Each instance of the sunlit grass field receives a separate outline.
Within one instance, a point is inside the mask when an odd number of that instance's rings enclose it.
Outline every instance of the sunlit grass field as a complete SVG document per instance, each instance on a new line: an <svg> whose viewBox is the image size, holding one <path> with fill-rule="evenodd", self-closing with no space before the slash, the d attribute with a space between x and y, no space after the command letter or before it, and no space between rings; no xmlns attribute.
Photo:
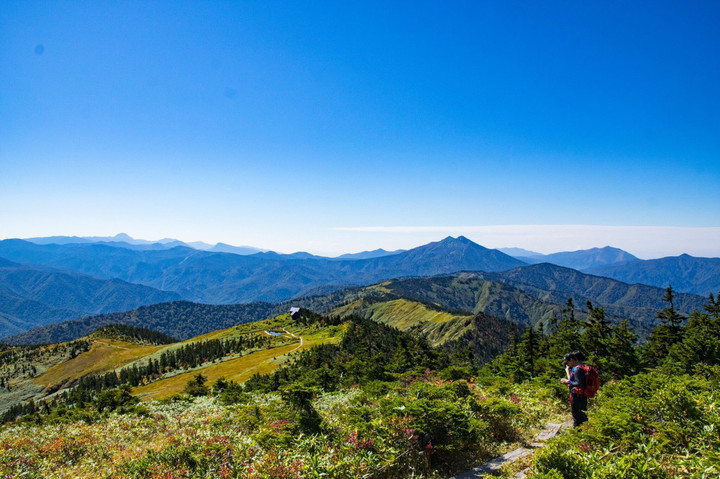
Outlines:
<svg viewBox="0 0 720 479"><path fill-rule="evenodd" d="M315 330L308 330L307 334L295 325L293 334L297 337L288 336L293 342L258 351L239 357L215 363L153 382L133 389L133 394L144 401L165 399L177 394L181 394L189 381L198 374L202 374L207 380L207 384L212 384L222 377L226 379L241 383L256 374L268 374L281 367L291 354L308 349L316 345L324 343L337 343L341 338L342 328L326 328ZM285 326L282 322L270 320L260 325L266 328L258 328L257 324L249 331L264 334L263 330ZM229 330L224 330L226 335Z"/></svg>
<svg viewBox="0 0 720 479"><path fill-rule="evenodd" d="M164 346L140 345L127 342L108 339L101 339L93 342L90 350L80 354L74 358L51 367L44 373L33 380L36 384L47 386L58 384L90 374L102 374L114 370L153 353L165 347Z"/></svg>

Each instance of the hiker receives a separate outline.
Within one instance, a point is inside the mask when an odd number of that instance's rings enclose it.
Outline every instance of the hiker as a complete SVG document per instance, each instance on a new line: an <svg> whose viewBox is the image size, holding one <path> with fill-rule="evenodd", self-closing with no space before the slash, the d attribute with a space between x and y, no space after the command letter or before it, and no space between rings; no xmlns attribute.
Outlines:
<svg viewBox="0 0 720 479"><path fill-rule="evenodd" d="M577 427L588 420L587 413L587 403L588 397L593 397L597 389L590 391L586 390L588 383L587 370L593 367L588 367L583 364L584 356L582 352L578 351L574 351L565 355L564 360L567 377L560 380L570 388L570 402L573 421L573 426ZM595 379L594 383L598 382Z"/></svg>

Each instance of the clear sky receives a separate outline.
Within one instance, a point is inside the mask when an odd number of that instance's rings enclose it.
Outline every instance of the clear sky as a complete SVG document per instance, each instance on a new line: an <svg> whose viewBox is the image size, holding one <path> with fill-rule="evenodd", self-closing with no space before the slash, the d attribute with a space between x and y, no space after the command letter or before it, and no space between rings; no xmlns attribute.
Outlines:
<svg viewBox="0 0 720 479"><path fill-rule="evenodd" d="M124 232L143 239L172 238L325 254L412 247L458 233L488 247L516 246L545 253L611 245L645 258L679 254L720 255L720 1L501 2L189 1L4 1L0 2L0 238L64 235L104 236Z"/></svg>

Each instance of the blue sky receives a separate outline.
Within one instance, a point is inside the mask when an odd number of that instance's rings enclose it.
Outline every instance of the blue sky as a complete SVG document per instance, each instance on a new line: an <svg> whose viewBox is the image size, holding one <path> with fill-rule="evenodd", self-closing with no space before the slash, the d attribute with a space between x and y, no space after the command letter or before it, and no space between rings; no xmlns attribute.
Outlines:
<svg viewBox="0 0 720 479"><path fill-rule="evenodd" d="M611 244L644 258L685 253L720 257L720 2L679 2L249 2L5 1L0 6L0 238L60 235L112 235L121 231L145 239L175 238L328 254L383 248L407 248L460 233L488 247L517 246L546 253Z"/></svg>

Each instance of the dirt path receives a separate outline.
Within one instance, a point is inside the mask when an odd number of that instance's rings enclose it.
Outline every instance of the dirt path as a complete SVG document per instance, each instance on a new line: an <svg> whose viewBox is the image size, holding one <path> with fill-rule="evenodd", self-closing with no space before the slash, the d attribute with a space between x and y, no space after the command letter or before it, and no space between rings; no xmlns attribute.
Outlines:
<svg viewBox="0 0 720 479"><path fill-rule="evenodd" d="M283 329L287 334L295 338L299 338L300 342L298 346L294 349L287 354L291 354L299 349L303 347L304 341L303 337L301 336L297 336L286 329Z"/></svg>
<svg viewBox="0 0 720 479"><path fill-rule="evenodd" d="M115 345L109 343L104 341L96 340L95 339L95 343L98 343L107 346L107 347L111 347L123 350L129 350L129 348Z"/></svg>
<svg viewBox="0 0 720 479"><path fill-rule="evenodd" d="M299 345L290 351L282 355L288 355L293 353L304 346L304 340L302 336L298 336L290 332L286 329L283 329L283 331L292 337L300 340ZM250 367L235 375L236 377L241 376L257 368L264 363L269 361L272 359L266 359ZM269 335L271 334L266 330L264 332Z"/></svg>
<svg viewBox="0 0 720 479"><path fill-rule="evenodd" d="M556 435L564 427L569 427L568 423L559 424L555 423L548 423L542 431L537 435L532 443L527 447L521 447L456 476L450 479L467 479L480 478L494 474L500 470L504 465L512 463L519 459L534 453L536 449L540 448L545 446L545 442ZM526 471L521 471L514 478L521 479L526 477Z"/></svg>

